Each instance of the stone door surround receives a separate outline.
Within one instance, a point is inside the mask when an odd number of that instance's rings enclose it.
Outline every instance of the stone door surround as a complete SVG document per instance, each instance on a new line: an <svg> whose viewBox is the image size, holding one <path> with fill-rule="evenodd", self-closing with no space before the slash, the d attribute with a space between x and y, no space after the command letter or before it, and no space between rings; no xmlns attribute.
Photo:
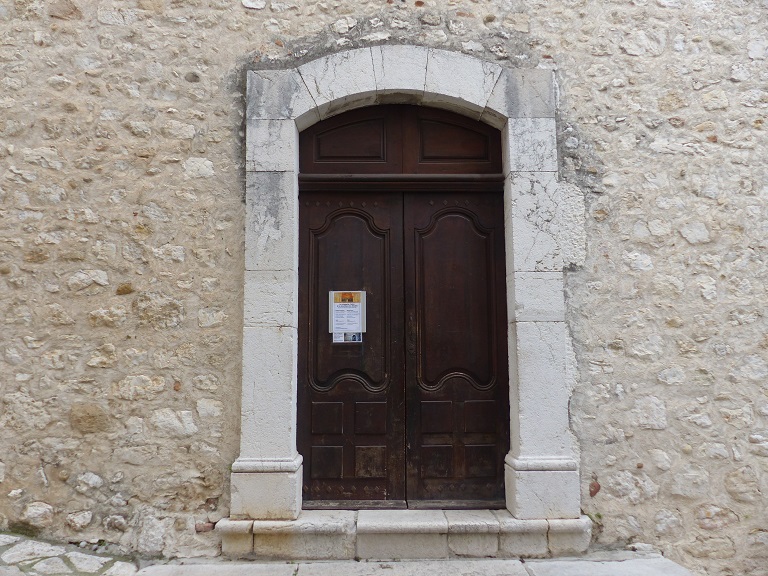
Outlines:
<svg viewBox="0 0 768 576"><path fill-rule="evenodd" d="M253 521L296 520L302 511L302 459L296 449L298 236L298 132L320 120L357 107L388 103L408 103L447 109L487 123L502 131L505 181L504 203L509 335L511 449L505 460L505 486L507 509L518 520L580 519L580 498L577 446L569 427L567 357L571 341L565 322L562 246L572 240L556 224L562 186L558 186L554 79L551 71L539 69L511 69L464 54L423 47L398 45L368 47L324 56L295 68L249 71L247 93L245 283L241 433L241 451L231 470L231 520L221 525L222 534L253 529ZM576 532L589 533L589 521L584 518L573 524Z"/></svg>

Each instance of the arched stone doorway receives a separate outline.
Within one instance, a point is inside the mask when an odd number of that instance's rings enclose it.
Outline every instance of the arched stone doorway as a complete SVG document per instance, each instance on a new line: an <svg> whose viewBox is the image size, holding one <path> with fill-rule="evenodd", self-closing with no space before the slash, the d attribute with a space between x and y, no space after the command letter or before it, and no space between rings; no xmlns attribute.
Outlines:
<svg viewBox="0 0 768 576"><path fill-rule="evenodd" d="M303 508L505 508L504 459L509 449L508 359L501 139L498 129L445 110L409 105L382 105L351 110L315 124L300 134L299 215L298 448L303 457Z"/></svg>
<svg viewBox="0 0 768 576"><path fill-rule="evenodd" d="M510 449L505 459L505 502L517 531L542 533L552 552L566 552L586 549L591 523L581 516L577 448L569 427L568 406L570 391L568 365L570 339L565 322L562 247L579 240L572 227L558 228L561 211L563 189L558 182L553 73L545 70L514 70L461 54L415 46L379 46L338 53L314 60L296 68L248 72L246 167L246 251L241 438L240 455L231 468L231 519L218 524L229 552L253 546L254 520L299 519L302 508L302 459L297 450L298 214L298 133L321 120L351 109L378 104L405 103L447 109L501 129L504 184L503 206L506 250L506 277L510 388Z"/></svg>

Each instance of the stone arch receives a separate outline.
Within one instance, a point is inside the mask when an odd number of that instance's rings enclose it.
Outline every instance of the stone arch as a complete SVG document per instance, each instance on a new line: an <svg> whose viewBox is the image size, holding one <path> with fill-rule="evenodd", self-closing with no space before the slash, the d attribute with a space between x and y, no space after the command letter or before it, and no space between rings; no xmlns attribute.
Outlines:
<svg viewBox="0 0 768 576"><path fill-rule="evenodd" d="M410 103L448 109L492 125L502 130L505 180L505 221L509 336L511 449L505 461L506 508L519 520L557 520L548 529L589 536L589 522L581 517L577 446L569 428L567 359L570 342L565 320L563 271L568 247L579 242L581 230L560 220L574 215L563 213L565 188L558 183L554 79L551 71L538 69L510 69L463 54L416 46L375 46L327 55L292 69L249 71L246 113L246 179L245 284L241 440L240 457L232 464L232 519L296 519L301 511L301 458L296 449L296 362L298 238L298 132L316 122L346 110L383 103ZM224 532L245 529L235 522L221 526ZM584 211L578 201L570 212Z"/></svg>

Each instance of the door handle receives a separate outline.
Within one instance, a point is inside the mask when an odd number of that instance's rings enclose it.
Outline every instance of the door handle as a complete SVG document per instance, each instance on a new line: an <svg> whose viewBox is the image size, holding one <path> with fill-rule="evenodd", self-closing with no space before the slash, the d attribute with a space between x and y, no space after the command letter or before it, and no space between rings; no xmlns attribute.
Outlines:
<svg viewBox="0 0 768 576"><path fill-rule="evenodd" d="M416 326L413 313L409 313L407 327L407 345L406 345L408 354L412 356L416 354Z"/></svg>

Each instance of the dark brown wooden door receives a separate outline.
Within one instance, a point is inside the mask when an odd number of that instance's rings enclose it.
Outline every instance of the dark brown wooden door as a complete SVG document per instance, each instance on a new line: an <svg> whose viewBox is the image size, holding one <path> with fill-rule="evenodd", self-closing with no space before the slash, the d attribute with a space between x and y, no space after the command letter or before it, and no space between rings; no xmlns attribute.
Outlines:
<svg viewBox="0 0 768 576"><path fill-rule="evenodd" d="M302 134L300 196L299 406L299 449L304 457L304 506L368 507L504 506L503 460L509 446L507 351L503 219L498 132L486 126L446 112L407 106L388 106L350 112L317 125ZM367 328L362 342L333 343L329 329L328 293L333 290L364 290L367 302Z"/></svg>
<svg viewBox="0 0 768 576"><path fill-rule="evenodd" d="M498 193L443 192L406 195L404 215L405 247L406 378L407 482L409 500L413 506L419 501L493 500L503 498L503 460L508 448L507 351L502 196Z"/></svg>
<svg viewBox="0 0 768 576"><path fill-rule="evenodd" d="M303 192L300 197L300 241L301 245L299 359L299 448L304 458L304 498L309 501L376 500L404 501L404 382L402 244L402 195L385 193L323 192ZM333 343L329 328L328 293L334 290L361 290L366 292L367 324L362 342Z"/></svg>

